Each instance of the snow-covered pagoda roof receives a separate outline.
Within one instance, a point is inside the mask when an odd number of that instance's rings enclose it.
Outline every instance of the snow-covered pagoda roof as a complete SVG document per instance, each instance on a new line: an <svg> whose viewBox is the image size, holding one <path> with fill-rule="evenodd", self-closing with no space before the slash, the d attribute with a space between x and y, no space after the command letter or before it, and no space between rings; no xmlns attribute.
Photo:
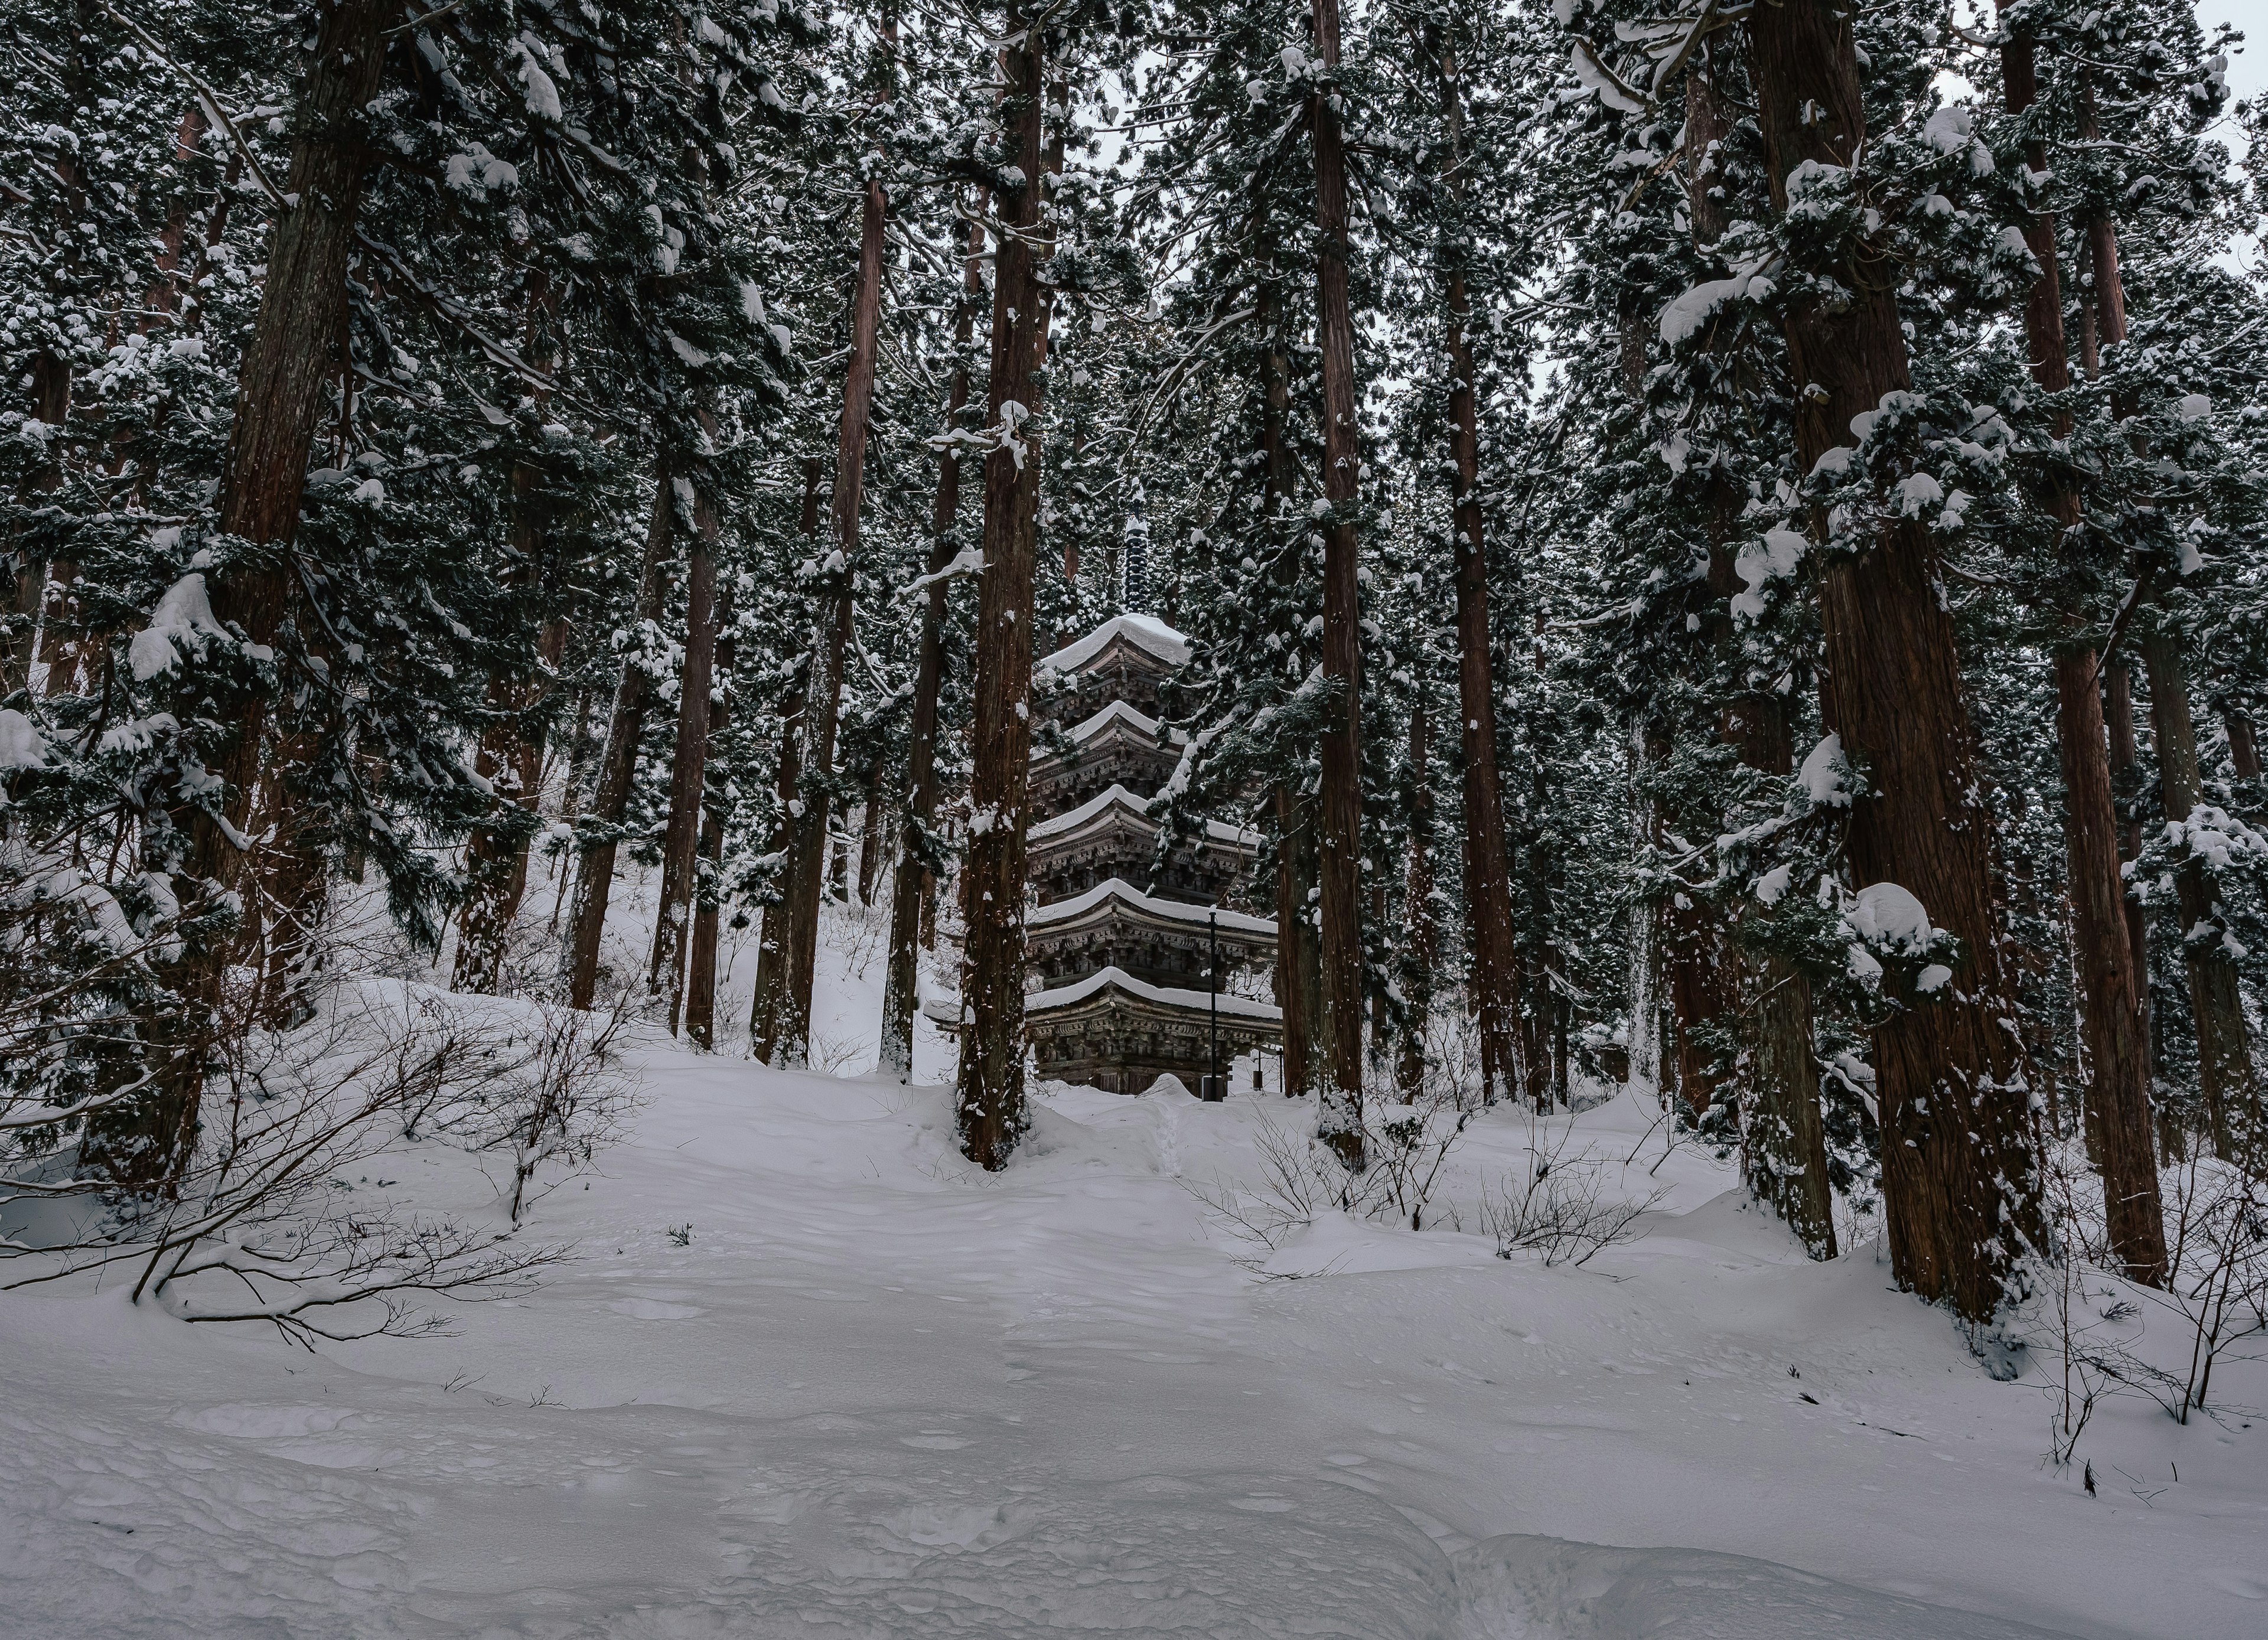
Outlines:
<svg viewBox="0 0 2268 1640"><path fill-rule="evenodd" d="M1210 1011L1216 1004L1220 1015L1279 1025L1282 1011L1274 1004L1228 994L1153 985L1138 979L1118 967L1110 966L1071 984L1027 995L1025 999L1026 1016L1075 1007L1114 989L1128 998L1173 1011Z"/></svg>
<svg viewBox="0 0 2268 1640"><path fill-rule="evenodd" d="M1151 895L1122 879L1113 877L1075 896L1034 908L1027 913L1027 927L1035 930L1087 921L1112 901L1131 912L1171 923L1200 928L1213 924L1225 933L1253 936L1272 941L1278 933L1275 922L1242 912Z"/></svg>
<svg viewBox="0 0 2268 1640"><path fill-rule="evenodd" d="M1027 843L1080 833L1103 818L1133 820L1154 834L1160 823L1149 813L1150 802L1118 783L1069 811L1031 825L1027 834ZM1210 818L1205 822L1206 838L1211 842L1247 850L1256 848L1261 839L1256 832Z"/></svg>
<svg viewBox="0 0 2268 1640"><path fill-rule="evenodd" d="M1109 651L1116 641L1129 643L1169 666L1181 666L1191 658L1190 643L1187 636L1151 615L1129 612L1105 621L1085 636L1039 660L1035 669L1065 673L1080 673Z"/></svg>
<svg viewBox="0 0 2268 1640"><path fill-rule="evenodd" d="M1115 724L1124 724L1155 743L1160 739L1160 723L1124 701L1115 700L1068 731L1069 737L1075 744L1083 744ZM1174 744L1186 744L1189 736L1178 728L1167 731Z"/></svg>

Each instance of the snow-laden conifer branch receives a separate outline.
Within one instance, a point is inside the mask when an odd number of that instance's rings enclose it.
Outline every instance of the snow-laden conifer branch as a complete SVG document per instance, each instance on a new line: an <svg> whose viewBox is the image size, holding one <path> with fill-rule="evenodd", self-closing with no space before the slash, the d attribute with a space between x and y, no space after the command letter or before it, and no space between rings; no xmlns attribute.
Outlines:
<svg viewBox="0 0 2268 1640"><path fill-rule="evenodd" d="M166 52L137 21L116 9L107 0L95 0L99 10L129 33L159 62L188 85L208 118L228 135L263 195L277 211L291 209L291 202L269 180L258 158L217 94L203 80Z"/></svg>

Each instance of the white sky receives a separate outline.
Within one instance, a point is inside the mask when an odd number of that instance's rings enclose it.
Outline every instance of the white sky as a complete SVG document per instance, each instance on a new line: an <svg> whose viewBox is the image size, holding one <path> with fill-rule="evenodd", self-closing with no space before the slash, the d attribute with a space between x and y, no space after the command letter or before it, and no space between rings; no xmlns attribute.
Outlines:
<svg viewBox="0 0 2268 1640"><path fill-rule="evenodd" d="M2228 80L2236 99L2255 96L2264 89L2264 73L2268 71L2268 0L2198 0L2195 9L2199 22L2208 29L2224 22L2235 25L2249 36L2245 45L2231 60Z"/></svg>

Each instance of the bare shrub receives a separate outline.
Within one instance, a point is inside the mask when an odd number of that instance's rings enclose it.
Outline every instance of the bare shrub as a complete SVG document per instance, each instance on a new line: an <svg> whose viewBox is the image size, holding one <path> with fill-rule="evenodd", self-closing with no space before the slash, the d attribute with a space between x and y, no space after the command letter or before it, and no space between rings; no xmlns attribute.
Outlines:
<svg viewBox="0 0 2268 1640"><path fill-rule="evenodd" d="M1453 1075L1436 1076L1409 1105L1366 1101L1365 1121L1370 1166L1352 1175L1315 1139L1263 1117L1254 1140L1260 1165L1256 1181L1242 1188L1217 1179L1210 1186L1187 1185L1219 1223L1240 1238L1271 1253L1325 1212L1338 1210L1368 1221L1456 1230L1463 1227L1456 1207L1445 1201L1435 1210L1449 1158L1483 1111L1475 1075L1473 1086ZM1499 1258L1533 1251L1548 1265L1585 1263L1602 1249L1633 1239L1638 1220L1667 1197L1666 1190L1652 1189L1642 1198L1624 1198L1612 1187L1625 1169L1587 1147L1573 1151L1573 1130L1530 1111L1524 1164L1519 1174L1484 1184L1478 1205L1479 1230L1495 1240Z"/></svg>
<svg viewBox="0 0 2268 1640"><path fill-rule="evenodd" d="M237 1032L220 1038L220 1071L208 1085L197 1140L183 1167L163 1192L125 1193L102 1179L76 1176L70 1135L42 1153L18 1149L0 1187L9 1232L0 1254L26 1272L4 1284L15 1288L123 1265L136 1272L131 1293L187 1321L266 1321L295 1342L432 1332L443 1322L416 1305L423 1297L492 1298L522 1291L566 1249L524 1243L444 1215L416 1212L382 1195L357 1200L357 1168L365 1181L394 1147L453 1127L473 1091L489 1085L504 1062L496 1041L461 1011L436 998L389 1003L338 985L312 1023L291 1033Z"/></svg>
<svg viewBox="0 0 2268 1640"><path fill-rule="evenodd" d="M1315 1142L1263 1117L1254 1142L1261 1166L1257 1188L1240 1188L1217 1178L1208 1186L1185 1180L1183 1185L1236 1237L1271 1252L1337 1202L1331 1193L1330 1165L1315 1156Z"/></svg>
<svg viewBox="0 0 2268 1640"><path fill-rule="evenodd" d="M1324 1211L1337 1210L1366 1220L1406 1224L1411 1230L1425 1229L1427 1210L1442 1182L1445 1164L1481 1109L1476 1098L1454 1087L1434 1087L1404 1106L1372 1099L1365 1103L1366 1149L1371 1165L1360 1174L1350 1174L1326 1147L1263 1116L1255 1140L1261 1165L1256 1187L1241 1190L1218 1180L1211 1187L1189 1187L1219 1220L1239 1235L1272 1250Z"/></svg>
<svg viewBox="0 0 2268 1640"><path fill-rule="evenodd" d="M810 1069L828 1076L841 1076L848 1073L863 1063L867 1050L858 1040L815 1032L808 1043L807 1063Z"/></svg>
<svg viewBox="0 0 2268 1640"><path fill-rule="evenodd" d="M615 1140L636 1102L633 1086L617 1062L618 1038L631 1017L628 994L615 998L604 1011L581 1011L552 1003L535 1004L533 1017L511 1026L491 1039L492 1070L454 1111L448 1129L485 1161L501 1160L500 1189L511 1224L517 1228L532 1202L591 1166L600 1148ZM556 1175L538 1182L545 1169L556 1169Z"/></svg>
<svg viewBox="0 0 2268 1640"><path fill-rule="evenodd" d="M2051 1365L2051 1462L2067 1466L2098 1401L2110 1395L2140 1395L2155 1402L2177 1423L2245 1411L2213 1399L2215 1370L2232 1361L2268 1357L2268 1171L2255 1153L2221 1159L2193 1155L2161 1173L2169 1229L2169 1278L2162 1290L2129 1282L2097 1267L2104 1245L2095 1192L2067 1146L2052 1158L2047 1173L2060 1258L2036 1268L2028 1331ZM2172 1365L2162 1364L2108 1328L2154 1317L2175 1330Z"/></svg>
<svg viewBox="0 0 2268 1640"><path fill-rule="evenodd" d="M2268 1168L2257 1144L2238 1160L2200 1158L2195 1151L2174 1171L2168 1196L2174 1210L2169 1262L2175 1274L2163 1291L2144 1290L2147 1299L2183 1323L2188 1344L2186 1369L2179 1374L2178 1393L2159 1397L2178 1421L2185 1423L2191 1412L2206 1408L2215 1365L2231 1358L2257 1359L2268 1353Z"/></svg>
<svg viewBox="0 0 2268 1640"><path fill-rule="evenodd" d="M1572 1129L1557 1129L1531 1115L1526 1161L1521 1174L1500 1179L1483 1198L1480 1214L1483 1228L1496 1242L1498 1257L1509 1260L1520 1252L1537 1253L1546 1267L1565 1263L1580 1267L1603 1248L1632 1239L1638 1219L1665 1199L1667 1192L1657 1188L1638 1200L1609 1192L1609 1163L1587 1148L1569 1155Z"/></svg>

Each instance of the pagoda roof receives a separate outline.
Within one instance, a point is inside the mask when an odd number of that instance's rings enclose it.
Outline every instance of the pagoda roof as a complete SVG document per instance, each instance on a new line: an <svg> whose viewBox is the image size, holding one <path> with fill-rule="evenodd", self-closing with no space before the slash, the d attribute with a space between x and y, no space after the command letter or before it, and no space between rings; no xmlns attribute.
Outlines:
<svg viewBox="0 0 2268 1640"><path fill-rule="evenodd" d="M1189 737L1178 728L1161 731L1161 724L1123 700L1115 700L1066 732L1072 742L1082 744L1119 724L1130 727L1159 745L1166 744L1168 737L1174 745L1186 744Z"/></svg>
<svg viewBox="0 0 2268 1640"><path fill-rule="evenodd" d="M1024 1004L1027 1022L1038 1014L1065 1012L1099 1003L1108 1006L1113 991L1123 1000L1163 1011L1210 1017L1217 1010L1220 1017L1280 1028L1282 1012L1278 1005L1227 993L1156 985L1141 980L1114 965L1067 985L1026 994ZM962 998L958 992L924 989L920 1000L922 1013L947 1032L958 1033Z"/></svg>
<svg viewBox="0 0 2268 1640"><path fill-rule="evenodd" d="M1033 824L1027 832L1027 843L1074 835L1125 817L1155 833L1162 824L1147 813L1152 799L1145 798L1115 783L1101 792L1063 813ZM1258 847L1258 833L1210 818L1205 822L1207 841L1246 849Z"/></svg>
<svg viewBox="0 0 2268 1640"><path fill-rule="evenodd" d="M1217 926L1223 932L1275 939L1278 930L1274 921L1226 908L1149 895L1121 878L1113 877L1077 895L1030 908L1026 915L1027 928L1035 930L1086 920L1114 901L1133 912L1156 919L1196 927Z"/></svg>
<svg viewBox="0 0 2268 1640"><path fill-rule="evenodd" d="M1083 672L1120 641L1131 645L1169 667L1178 667L1190 659L1191 647L1187 636L1151 615L1129 612L1101 623L1093 632L1036 662L1035 669L1070 673Z"/></svg>
<svg viewBox="0 0 2268 1640"><path fill-rule="evenodd" d="M1228 994L1150 984L1113 966L1065 986L1028 994L1025 999L1026 1017L1073 1008L1115 989L1133 1001L1174 1011L1190 1011L1209 1015L1216 1006L1222 1016L1280 1025L1282 1010L1274 1004Z"/></svg>

